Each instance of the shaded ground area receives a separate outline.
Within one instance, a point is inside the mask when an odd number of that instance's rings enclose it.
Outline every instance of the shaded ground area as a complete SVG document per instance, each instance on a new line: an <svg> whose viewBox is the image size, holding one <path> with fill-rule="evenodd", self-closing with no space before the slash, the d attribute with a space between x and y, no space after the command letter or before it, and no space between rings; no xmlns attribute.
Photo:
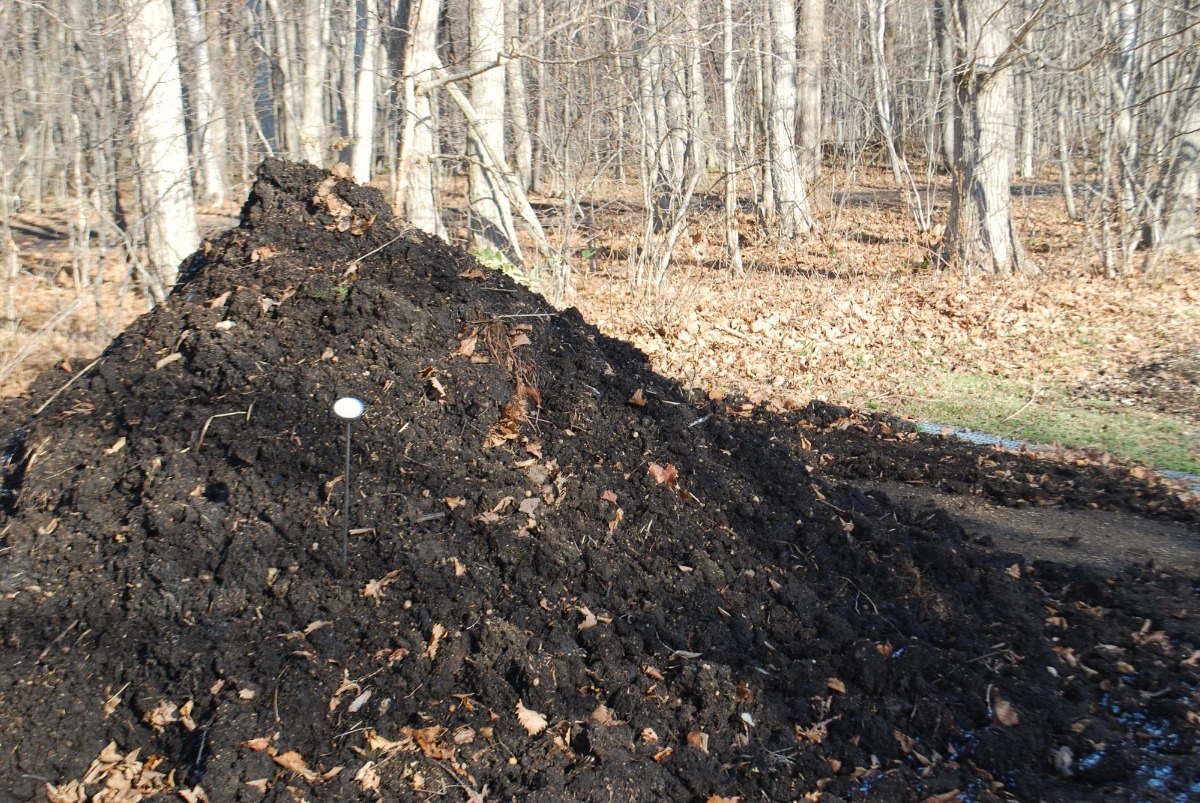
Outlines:
<svg viewBox="0 0 1200 803"><path fill-rule="evenodd" d="M132 323L96 363L77 373L49 372L0 412L5 449L0 535L0 800L127 800L173 790L192 800L656 800L1183 800L1198 791L1200 581L1194 569L1117 561L1100 570L1026 558L919 500L893 499L872 482L920 483L1001 503L1087 508L1194 531L1198 516L1173 489L1115 467L1056 464L978 451L821 404L790 412L696 399L649 369L644 355L392 219L380 195L309 167L266 162L238 228L204 245L170 301ZM342 578L343 430L329 410L343 393L363 397L368 411L354 429L349 567Z"/></svg>

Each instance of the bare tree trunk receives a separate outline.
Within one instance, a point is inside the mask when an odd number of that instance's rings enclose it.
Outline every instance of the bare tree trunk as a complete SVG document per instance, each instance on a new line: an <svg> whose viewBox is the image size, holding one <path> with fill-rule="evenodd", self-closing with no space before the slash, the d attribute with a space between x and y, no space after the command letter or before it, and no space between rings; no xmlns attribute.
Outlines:
<svg viewBox="0 0 1200 803"><path fill-rule="evenodd" d="M207 32L196 0L179 0L194 72L193 83L195 96L193 105L196 124L195 138L201 190L200 199L206 205L219 206L224 203L228 191L226 177L225 155L228 147L224 112L216 95L209 55Z"/></svg>
<svg viewBox="0 0 1200 803"><path fill-rule="evenodd" d="M527 189L531 188L533 143L529 128L528 99L525 76L525 67L523 58L514 58L505 65L506 88L508 93L509 119L516 171L522 186ZM504 9L506 34L510 42L518 40L521 29L520 0L504 0Z"/></svg>
<svg viewBox="0 0 1200 803"><path fill-rule="evenodd" d="M906 167L901 165L901 159L896 146L896 136L893 123L890 79L886 57L887 11L888 0L868 0L867 7L868 28L872 66L871 74L874 87L876 114L894 180L898 186L903 183Z"/></svg>
<svg viewBox="0 0 1200 803"><path fill-rule="evenodd" d="M1031 68L1027 66L1021 71L1022 89L1022 100L1020 132L1021 136L1020 147L1021 167L1020 174L1022 178L1031 179L1036 175L1035 166L1036 134L1035 106L1033 97L1034 89L1033 72Z"/></svg>
<svg viewBox="0 0 1200 803"><path fill-rule="evenodd" d="M819 176L822 158L822 71L825 28L826 0L802 0L800 8L800 30L801 34L800 59L798 63L798 155L801 168L807 181L815 182Z"/></svg>
<svg viewBox="0 0 1200 803"><path fill-rule="evenodd" d="M374 150L376 119L377 60L380 47L380 29L379 6L377 0L362 0L365 19L362 48L356 81L353 127L354 139L351 168L355 180L364 184L371 179L374 165Z"/></svg>
<svg viewBox="0 0 1200 803"><path fill-rule="evenodd" d="M153 276L150 289L155 301L161 301L176 280L178 265L199 245L199 240L188 156L176 34L169 0L121 0L130 58L130 92L134 115L134 133L140 178L147 209L146 233L150 266Z"/></svg>
<svg viewBox="0 0 1200 803"><path fill-rule="evenodd" d="M1200 92L1192 91L1188 111L1183 121L1178 152L1171 166L1167 179L1166 215L1160 240L1155 247L1166 253L1200 253L1200 240L1197 235L1197 207L1200 190L1200 105L1197 101Z"/></svg>
<svg viewBox="0 0 1200 803"><path fill-rule="evenodd" d="M1115 44L1111 66L1111 94L1113 106L1110 149L1106 157L1114 163L1111 175L1115 185L1109 189L1115 197L1116 211L1116 244L1120 264L1110 266L1110 271L1127 272L1133 270L1133 255L1141 239L1138 182L1139 177L1137 100L1138 88L1138 60L1140 9L1137 0L1109 0L1109 22Z"/></svg>
<svg viewBox="0 0 1200 803"><path fill-rule="evenodd" d="M303 89L299 124L300 158L317 166L325 166L327 135L325 113L325 102L328 53L326 33L328 0L304 0L302 24L304 58L303 67Z"/></svg>
<svg viewBox="0 0 1200 803"><path fill-rule="evenodd" d="M1080 218L1075 199L1072 172L1072 151L1067 129L1067 121L1069 113L1069 87L1064 79L1059 89L1057 101L1056 118L1060 175L1061 185L1066 212L1071 220L1079 220Z"/></svg>
<svg viewBox="0 0 1200 803"><path fill-rule="evenodd" d="M276 127L275 136L280 150L295 157L303 158L301 149L300 114L302 91L301 83L302 69L298 56L294 30L278 0L265 0L270 11L274 41L274 61L278 80L279 92L276 99L281 111L277 116L281 124Z"/></svg>
<svg viewBox="0 0 1200 803"><path fill-rule="evenodd" d="M548 115L547 104L547 82L545 58L546 54L545 39L546 26L545 13L545 0L533 0L534 8L533 18L535 27L534 34L537 39L536 50L537 65L536 69L537 83L537 93L535 109L535 117L528 190L535 192L540 191L545 155L545 140L547 132Z"/></svg>
<svg viewBox="0 0 1200 803"><path fill-rule="evenodd" d="M504 179L488 169L488 153L497 154L498 169L504 169L505 71L500 67L482 69L497 63L502 51L504 35L503 20L503 0L470 0L468 7L471 46L470 67L481 71L470 78L470 103L478 117L478 123L469 128L467 140L468 170L468 189L473 247L478 250L492 249L504 252L512 262L519 264L523 261L512 223L511 208L508 199L497 184Z"/></svg>
<svg viewBox="0 0 1200 803"><path fill-rule="evenodd" d="M935 21L938 49L938 62L942 71L939 82L939 122L941 134L941 157L943 169L951 170L955 160L956 145L955 140L955 110L953 74L955 66L953 37L950 29L951 9L951 0L935 0Z"/></svg>
<svg viewBox="0 0 1200 803"><path fill-rule="evenodd" d="M792 0L769 0L773 45L773 60L770 113L771 149L779 232L783 239L792 240L804 237L814 227L806 178L801 169L796 151L794 128L797 108L796 41L796 10Z"/></svg>
<svg viewBox="0 0 1200 803"><path fill-rule="evenodd" d="M416 82L431 79L437 68L437 32L441 6L440 0L414 0L409 13L409 35L402 67L404 99L404 132L401 137L402 149L398 157L397 207L414 226L434 236L445 237L445 230L438 208L437 133L429 92L417 92Z"/></svg>
<svg viewBox="0 0 1200 803"><path fill-rule="evenodd" d="M969 272L1006 273L1030 270L1032 266L1017 233L1012 213L1011 174L1015 153L1015 111L1012 93L1010 32L1013 28L1013 7L1008 0L952 0L956 37L956 151L949 218L939 257L947 266Z"/></svg>
<svg viewBox="0 0 1200 803"><path fill-rule="evenodd" d="M727 263L733 273L740 275L744 272L742 261L737 216L738 209L736 141L737 119L737 107L735 95L734 50L734 31L732 7L732 0L722 0L722 68L721 75L724 118L725 222L725 235Z"/></svg>

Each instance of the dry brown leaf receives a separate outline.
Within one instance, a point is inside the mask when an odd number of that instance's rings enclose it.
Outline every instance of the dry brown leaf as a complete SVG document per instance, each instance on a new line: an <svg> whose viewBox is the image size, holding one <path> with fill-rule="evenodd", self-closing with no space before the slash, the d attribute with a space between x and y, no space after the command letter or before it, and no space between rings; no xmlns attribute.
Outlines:
<svg viewBox="0 0 1200 803"><path fill-rule="evenodd" d="M480 268L476 267L472 267L460 273L459 277L472 281L477 281L484 280L486 276L485 272Z"/></svg>
<svg viewBox="0 0 1200 803"><path fill-rule="evenodd" d="M993 688L991 694L991 702L993 718L997 724L1007 727L1012 727L1018 725L1020 720L1018 713L1012 705L1000 695L999 691Z"/></svg>
<svg viewBox="0 0 1200 803"><path fill-rule="evenodd" d="M442 501L447 505L448 509L452 511L467 504L463 497L457 496L453 497L444 497Z"/></svg>
<svg viewBox="0 0 1200 803"><path fill-rule="evenodd" d="M709 739L709 734L697 730L689 732L687 736L687 741L688 745L699 750L706 755L709 753L708 745Z"/></svg>
<svg viewBox="0 0 1200 803"><path fill-rule="evenodd" d="M581 606L576 609L585 617L577 626L577 630L584 630L594 627L599 623L596 617L586 606Z"/></svg>
<svg viewBox="0 0 1200 803"><path fill-rule="evenodd" d="M260 795L265 795L270 788L270 779L263 778L245 782L245 785L249 787Z"/></svg>
<svg viewBox="0 0 1200 803"><path fill-rule="evenodd" d="M519 700L516 705L516 715L519 723L527 732L531 736L535 736L543 731L547 728L548 723L545 717L539 713L524 706L523 702Z"/></svg>
<svg viewBox="0 0 1200 803"><path fill-rule="evenodd" d="M645 664L640 667L642 672L649 677L657 681L663 681L664 677L661 672L651 665Z"/></svg>
<svg viewBox="0 0 1200 803"><path fill-rule="evenodd" d="M521 513L532 516L542 501L538 498L534 497L527 497L519 504L518 508Z"/></svg>
<svg viewBox="0 0 1200 803"><path fill-rule="evenodd" d="M477 342L477 336L472 335L465 338L460 342L459 348L455 355L469 357L474 355L475 349Z"/></svg>
<svg viewBox="0 0 1200 803"><path fill-rule="evenodd" d="M647 403L642 389L638 388L627 401L627 404L638 407L644 407Z"/></svg>
<svg viewBox="0 0 1200 803"><path fill-rule="evenodd" d="M669 488L678 489L678 472L676 468L673 464L668 464L665 468L655 463L651 463L648 467L648 472L655 480L659 484L666 484Z"/></svg>
<svg viewBox="0 0 1200 803"><path fill-rule="evenodd" d="M271 740L267 737L258 737L241 743L240 746L258 752L263 752L269 748Z"/></svg>
<svg viewBox="0 0 1200 803"><path fill-rule="evenodd" d="M797 725L794 726L794 731L797 741L807 741L816 744L821 744L828 735L828 725L841 717L834 717L822 720L807 728Z"/></svg>
<svg viewBox="0 0 1200 803"><path fill-rule="evenodd" d="M368 689L356 697L347 708L347 713L357 713L368 702L374 692Z"/></svg>
<svg viewBox="0 0 1200 803"><path fill-rule="evenodd" d="M374 761L368 761L357 772L353 778L359 785L362 792L379 792L381 789L381 780Z"/></svg>
<svg viewBox="0 0 1200 803"><path fill-rule="evenodd" d="M618 503L618 498L615 492L611 490L605 490L601 495L600 499L615 505Z"/></svg>
<svg viewBox="0 0 1200 803"><path fill-rule="evenodd" d="M652 757L655 762L661 764L667 760L674 752L672 747L665 747L660 750Z"/></svg>
<svg viewBox="0 0 1200 803"><path fill-rule="evenodd" d="M835 677L827 678L827 685L829 689L838 693L846 693L846 686L841 680Z"/></svg>
<svg viewBox="0 0 1200 803"><path fill-rule="evenodd" d="M650 744L656 743L659 739L659 736L653 728L647 727L641 731L640 736L643 742Z"/></svg>
<svg viewBox="0 0 1200 803"><path fill-rule="evenodd" d="M431 628L430 642L426 648L422 653L420 657L434 660L438 651L441 642L447 634L446 628L440 624L436 623Z"/></svg>
<svg viewBox="0 0 1200 803"><path fill-rule="evenodd" d="M742 796L729 797L713 794L706 801L706 803L743 803L744 799Z"/></svg>
<svg viewBox="0 0 1200 803"><path fill-rule="evenodd" d="M525 332L516 332L509 337L509 346L514 349L518 347L531 344L531 340Z"/></svg>
<svg viewBox="0 0 1200 803"><path fill-rule="evenodd" d="M274 762L285 769L294 773L310 783L316 782L318 775L312 771L307 767L306 763L299 753L295 751L289 751L284 753L272 756Z"/></svg>
<svg viewBox="0 0 1200 803"><path fill-rule="evenodd" d="M617 719L613 711L604 704L600 704L592 714L592 718L600 725L608 727L615 727L621 725L626 724L626 721Z"/></svg>
<svg viewBox="0 0 1200 803"><path fill-rule="evenodd" d="M157 732L161 732L167 725L180 722L179 710L177 705L167 700L161 700L156 707L144 713L142 719L144 723L148 724Z"/></svg>
<svg viewBox="0 0 1200 803"><path fill-rule="evenodd" d="M381 751L385 753L389 753L401 750L412 750L415 746L413 740L407 737L394 741L389 740L379 735L375 730L369 728L364 731L364 737L366 738L369 749L373 751Z"/></svg>

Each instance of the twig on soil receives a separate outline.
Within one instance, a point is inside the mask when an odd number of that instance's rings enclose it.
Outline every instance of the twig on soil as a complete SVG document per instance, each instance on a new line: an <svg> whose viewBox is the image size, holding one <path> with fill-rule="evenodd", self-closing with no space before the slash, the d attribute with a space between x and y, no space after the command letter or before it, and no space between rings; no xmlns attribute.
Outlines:
<svg viewBox="0 0 1200 803"><path fill-rule="evenodd" d="M374 249L362 255L351 260L347 265L354 265L375 254L406 236L407 232L404 232Z"/></svg>
<svg viewBox="0 0 1200 803"><path fill-rule="evenodd" d="M104 701L104 706L106 707L111 704L113 700L117 699L131 684L131 682L127 682L116 692Z"/></svg>
<svg viewBox="0 0 1200 803"><path fill-rule="evenodd" d="M482 792L460 777L457 773L446 767L442 761L435 759L431 759L432 762L450 776L455 785L461 788L469 794L468 801L484 801L487 795L486 786Z"/></svg>
<svg viewBox="0 0 1200 803"><path fill-rule="evenodd" d="M527 313L525 314L513 314L493 315L486 319L470 321L468 323L472 325L479 324L488 323L494 320L500 319L519 318L543 318L556 317L558 313Z"/></svg>
<svg viewBox="0 0 1200 803"><path fill-rule="evenodd" d="M220 414L214 414L207 419L201 429L196 446L196 451L199 451L204 441L208 429L213 419L241 415L245 416L246 423L249 423L250 417L254 406L253 402L246 411L237 411ZM184 452L189 451L186 448Z"/></svg>
<svg viewBox="0 0 1200 803"><path fill-rule="evenodd" d="M689 428L697 426L704 423L712 417L711 413L695 421L688 425Z"/></svg>
<svg viewBox="0 0 1200 803"><path fill-rule="evenodd" d="M55 645L60 641L72 630L80 623L80 620L75 620L44 648L38 656L38 662L41 662Z"/></svg>
<svg viewBox="0 0 1200 803"><path fill-rule="evenodd" d="M84 374L103 360L103 355L90 363L74 375L63 385L57 390L34 412L34 416L38 415L63 392L67 390L76 381Z"/></svg>

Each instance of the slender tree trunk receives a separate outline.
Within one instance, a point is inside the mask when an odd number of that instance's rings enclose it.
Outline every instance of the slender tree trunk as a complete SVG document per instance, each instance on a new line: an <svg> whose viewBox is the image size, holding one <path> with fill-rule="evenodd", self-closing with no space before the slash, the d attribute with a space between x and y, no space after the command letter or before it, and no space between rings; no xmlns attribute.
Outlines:
<svg viewBox="0 0 1200 803"><path fill-rule="evenodd" d="M1138 0L1109 0L1109 22L1115 44L1111 66L1111 92L1113 112L1109 158L1114 164L1111 174L1115 184L1111 189L1116 201L1116 243L1120 264L1110 266L1110 271L1127 272L1133 270L1133 254L1141 240L1141 221L1138 185L1140 171L1138 145L1138 117L1136 108L1138 92L1138 52L1140 37L1140 10Z"/></svg>
<svg viewBox="0 0 1200 803"><path fill-rule="evenodd" d="M516 264L522 261L520 249L513 230L510 203L497 184L503 179L488 168L488 153L496 154L499 162L498 169L503 169L504 148L505 72L501 66L477 73L470 80L470 103L478 117L478 124L469 128L467 140L468 170L468 189L473 247L478 250L491 249L502 251ZM473 69L480 69L496 63L502 51L504 37L503 18L503 0L470 0L468 7L471 47L470 64Z"/></svg>
<svg viewBox="0 0 1200 803"><path fill-rule="evenodd" d="M770 113L771 149L779 232L783 239L792 240L804 237L814 226L808 194L808 183L797 158L794 128L797 108L796 37L796 9L792 0L769 0L773 38L773 60Z"/></svg>
<svg viewBox="0 0 1200 803"><path fill-rule="evenodd" d="M192 57L194 94L195 138L201 191L200 198L205 205L219 206L225 202L227 191L225 156L228 147L224 113L216 95L209 54L207 32L196 0L179 0L189 49Z"/></svg>
<svg viewBox="0 0 1200 803"><path fill-rule="evenodd" d="M800 8L800 59L798 63L798 155L801 168L808 182L815 182L820 174L822 154L822 72L825 25L826 0L802 0Z"/></svg>
<svg viewBox="0 0 1200 803"><path fill-rule="evenodd" d="M546 23L545 12L545 0L532 0L534 7L533 19L535 27L534 34L537 39L535 49L537 60L536 70L537 90L529 182L529 191L539 192L542 181L542 174L545 161L545 140L547 133L548 116L547 101L546 45L545 40Z"/></svg>
<svg viewBox="0 0 1200 803"><path fill-rule="evenodd" d="M524 58L514 58L506 64L505 71L510 130L516 171L522 186L527 189L531 188L533 149L533 141L529 130L528 96L526 84ZM522 27L520 23L521 17L520 0L504 0L505 28L509 41L517 41Z"/></svg>
<svg viewBox="0 0 1200 803"><path fill-rule="evenodd" d="M722 66L721 75L724 121L725 219L725 235L727 263L733 273L740 275L744 272L741 255L739 232L737 222L738 203L737 184L737 107L735 95L734 50L734 32L732 0L722 0Z"/></svg>
<svg viewBox="0 0 1200 803"><path fill-rule="evenodd" d="M1069 85L1063 80L1058 93L1056 115L1056 121L1058 140L1058 149L1061 185L1066 212L1071 220L1079 220L1080 218L1075 199L1072 172L1072 151L1067 128L1067 120L1070 112L1069 99Z"/></svg>
<svg viewBox="0 0 1200 803"><path fill-rule="evenodd" d="M409 36L402 68L404 100L404 131L401 138L402 148L398 157L397 204L403 215L416 227L434 236L445 237L445 231L438 207L437 131L429 92L417 92L416 82L430 79L438 68L437 34L441 5L440 0L414 0L409 11Z"/></svg>
<svg viewBox="0 0 1200 803"><path fill-rule="evenodd" d="M328 0L304 0L302 23L303 48L304 52L302 105L300 111L299 135L300 158L317 166L324 166L326 159L326 145L327 137L325 111L326 82L328 69L328 53L326 32Z"/></svg>
<svg viewBox="0 0 1200 803"><path fill-rule="evenodd" d="M265 0L270 11L274 41L275 71L279 91L275 94L276 104L281 110L275 117L280 123L274 132L278 149L296 158L302 158L300 125L302 89L302 70L298 55L294 27L280 6L280 0Z"/></svg>
<svg viewBox="0 0 1200 803"><path fill-rule="evenodd" d="M150 289L156 301L161 301L176 280L178 265L199 245L199 239L188 155L176 34L169 0L121 0L130 61L130 97L133 105L134 132L140 179L147 210L146 232L150 265L154 280Z"/></svg>
<svg viewBox="0 0 1200 803"><path fill-rule="evenodd" d="M876 115L888 157L888 161L894 180L899 187L904 181L905 168L901 163L901 158L896 146L896 136L893 123L891 84L886 55L886 38L888 25L887 12L888 0L868 0L867 7L868 29L871 52L872 68L871 72L874 88Z"/></svg>
<svg viewBox="0 0 1200 803"><path fill-rule="evenodd" d="M1029 179L1035 177L1036 126L1034 96L1034 88L1033 71L1028 66L1021 71L1022 89L1021 123L1020 130L1021 135L1020 146L1021 168L1020 173L1022 178Z"/></svg>
<svg viewBox="0 0 1200 803"><path fill-rule="evenodd" d="M939 122L941 134L941 153L942 167L947 170L951 170L955 160L956 145L955 140L955 94L953 77L955 69L953 36L949 27L951 18L951 0L935 0L935 21L938 49L938 61L941 71L939 82Z"/></svg>
<svg viewBox="0 0 1200 803"><path fill-rule="evenodd" d="M354 137L351 168L355 180L364 184L371 179L374 165L374 151L377 99L377 60L380 47L380 14L378 0L362 0L365 18L362 48L356 83L353 125Z"/></svg>
<svg viewBox="0 0 1200 803"><path fill-rule="evenodd" d="M949 218L939 258L952 268L989 273L1012 273L1033 268L1016 231L1012 213L1011 175L1015 152L1015 113L1010 62L1003 60L1011 42L1009 33L1013 27L1013 7L1009 0L953 0L952 7L956 24L956 62L959 66L955 75L956 151Z"/></svg>

